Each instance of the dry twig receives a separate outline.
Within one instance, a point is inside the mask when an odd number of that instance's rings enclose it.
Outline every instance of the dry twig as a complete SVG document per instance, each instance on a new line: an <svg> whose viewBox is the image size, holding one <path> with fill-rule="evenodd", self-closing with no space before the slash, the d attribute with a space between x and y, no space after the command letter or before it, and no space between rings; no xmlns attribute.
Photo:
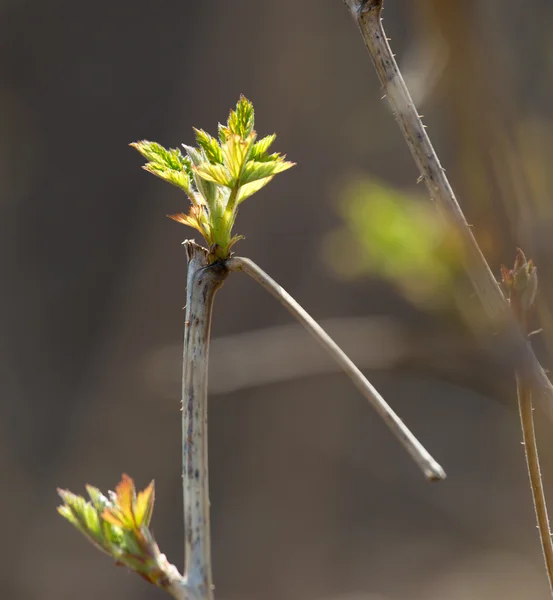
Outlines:
<svg viewBox="0 0 553 600"><path fill-rule="evenodd" d="M444 471L386 402L384 399L349 358L321 327L287 292L256 264L247 258L234 257L226 261L227 268L232 271L244 271L263 287L283 305L329 353L349 377L386 423L393 433L404 446L429 480L444 480L446 475Z"/></svg>

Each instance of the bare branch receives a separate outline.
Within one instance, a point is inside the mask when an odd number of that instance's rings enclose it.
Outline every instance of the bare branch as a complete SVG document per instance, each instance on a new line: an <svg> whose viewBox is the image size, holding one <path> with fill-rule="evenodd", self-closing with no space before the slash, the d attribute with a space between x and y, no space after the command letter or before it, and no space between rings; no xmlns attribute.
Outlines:
<svg viewBox="0 0 553 600"><path fill-rule="evenodd" d="M444 471L406 426L362 373L349 358L321 327L287 292L256 264L247 258L234 257L226 261L227 268L231 271L244 271L276 298L306 329L327 351L351 379L356 386L369 401L394 434L404 446L429 480L443 480L446 476Z"/></svg>

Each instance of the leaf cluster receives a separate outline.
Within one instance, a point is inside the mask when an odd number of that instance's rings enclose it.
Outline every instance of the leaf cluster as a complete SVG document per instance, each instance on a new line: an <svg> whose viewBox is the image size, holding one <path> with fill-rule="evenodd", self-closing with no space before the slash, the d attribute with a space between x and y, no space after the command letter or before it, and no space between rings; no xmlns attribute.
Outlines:
<svg viewBox="0 0 553 600"><path fill-rule="evenodd" d="M154 481L137 494L133 479L124 474L115 491L106 496L98 489L90 485L86 486L90 501L67 490L58 489L58 493L65 504L58 507L58 512L72 524L99 549L114 558L117 564L124 565L155 585L161 586L167 575L163 557L149 529L154 503Z"/></svg>
<svg viewBox="0 0 553 600"><path fill-rule="evenodd" d="M270 182L276 174L283 172L294 165L277 152L269 154L269 150L276 137L275 133L258 140L254 127L254 105L242 95L235 110L231 110L226 125L219 124L217 139L202 129L194 129L197 147L183 145L185 154L178 149L167 149L157 143L144 140L131 145L148 160L145 170L178 187L186 193L191 202L189 213L180 213L168 216L176 221L192 227L201 233L208 245L213 260L229 258L231 248L242 236L233 235L232 231L240 204Z"/></svg>

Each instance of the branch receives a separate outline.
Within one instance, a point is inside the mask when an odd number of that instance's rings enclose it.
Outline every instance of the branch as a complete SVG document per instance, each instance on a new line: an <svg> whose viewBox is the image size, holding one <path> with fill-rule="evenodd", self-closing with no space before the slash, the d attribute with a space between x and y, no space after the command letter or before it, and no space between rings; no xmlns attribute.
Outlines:
<svg viewBox="0 0 553 600"><path fill-rule="evenodd" d="M476 292L493 326L502 334L506 348L513 349L513 354L510 358L511 365L532 388L534 394L549 417L553 420L553 387L512 315L500 287L484 257L459 205L403 79L390 48L381 22L382 0L344 0L359 28L394 115L432 199L456 229L464 249L465 268Z"/></svg>
<svg viewBox="0 0 553 600"><path fill-rule="evenodd" d="M234 257L226 261L226 267L231 271L243 271L251 277L279 301L327 351L341 367L390 428L393 433L404 446L429 480L443 480L446 476L442 468L432 457L405 425L378 392L349 358L321 327L286 291L258 266L248 258Z"/></svg>
<svg viewBox="0 0 553 600"><path fill-rule="evenodd" d="M208 477L207 411L207 382L211 318L214 296L229 272L221 262L208 265L208 252L190 240L185 242L188 258L187 297L184 340L182 394L183 428L183 480L185 547L186 553L184 578L188 590L192 589L199 600L213 600L213 584L211 558Z"/></svg>
<svg viewBox="0 0 553 600"><path fill-rule="evenodd" d="M535 512L545 564L551 594L553 595L553 546L541 473L534 426L532 399L531 389L517 373L517 391L520 417L523 435L523 441Z"/></svg>

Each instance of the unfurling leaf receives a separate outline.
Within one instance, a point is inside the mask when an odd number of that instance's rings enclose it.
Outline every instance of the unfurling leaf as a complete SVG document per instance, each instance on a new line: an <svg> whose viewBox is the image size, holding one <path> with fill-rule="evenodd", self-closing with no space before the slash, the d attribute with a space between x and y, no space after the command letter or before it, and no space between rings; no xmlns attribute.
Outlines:
<svg viewBox="0 0 553 600"><path fill-rule="evenodd" d="M154 484L152 481L143 491L139 492L137 498L135 506L135 518L138 527L149 526L153 510L155 497Z"/></svg>
<svg viewBox="0 0 553 600"><path fill-rule="evenodd" d="M249 161L243 169L240 179L240 184L246 184L278 174L294 166L294 163L283 161L271 161L267 162Z"/></svg>
<svg viewBox="0 0 553 600"><path fill-rule="evenodd" d="M220 145L219 145L218 141L209 134L203 130L194 128L194 131L196 135L196 140L199 147L203 150L208 161L212 163L219 164L223 164L223 159Z"/></svg>
<svg viewBox="0 0 553 600"><path fill-rule="evenodd" d="M242 138L237 134L230 135L222 146L223 161L226 168L231 177L230 182L231 187L238 183L245 165L252 145L255 140L255 134L252 134L246 138Z"/></svg>
<svg viewBox="0 0 553 600"><path fill-rule="evenodd" d="M197 166L193 167L195 173L196 173L204 180L228 187L232 187L233 183L233 179L224 165L213 164L205 162Z"/></svg>
<svg viewBox="0 0 553 600"><path fill-rule="evenodd" d="M196 207L192 206L190 210L189 214L180 213L167 215L170 218L175 221L193 228L200 232L203 235L209 238L211 233L210 224L202 213L204 208L200 207Z"/></svg>
<svg viewBox="0 0 553 600"><path fill-rule="evenodd" d="M107 498L96 487L86 486L91 502L66 490L57 490L64 503L57 511L70 522L96 546L111 556L117 563L135 571L147 580L159 587L166 589L171 578L180 577L174 566L170 565L161 553L148 527L152 516L155 495L153 481L142 491L137 494L133 480L125 474L114 492L109 492Z"/></svg>
<svg viewBox="0 0 553 600"><path fill-rule="evenodd" d="M193 147L183 144L182 145L185 150L188 156L192 162L193 165L197 166L201 164L205 161L205 158L201 151Z"/></svg>
<svg viewBox="0 0 553 600"><path fill-rule="evenodd" d="M256 142L253 146L251 154L251 159L253 160L260 161L267 160L268 157L266 153L276 138L276 134L272 134L267 136Z"/></svg>
<svg viewBox="0 0 553 600"><path fill-rule="evenodd" d="M240 189L237 200L238 205L243 202L243 201L257 192L270 182L274 176L270 176L263 179L260 179L253 182L241 186Z"/></svg>
<svg viewBox="0 0 553 600"><path fill-rule="evenodd" d="M149 161L144 167L145 170L170 183L180 188L188 194L190 193L190 188L191 162L189 158L184 156L179 149L166 149L159 144L144 140L130 145L138 151Z"/></svg>
<svg viewBox="0 0 553 600"><path fill-rule="evenodd" d="M248 138L253 131L254 125L254 109L252 103L242 95L241 95L235 110L230 112L227 124L228 129L231 133L239 136L242 138Z"/></svg>

